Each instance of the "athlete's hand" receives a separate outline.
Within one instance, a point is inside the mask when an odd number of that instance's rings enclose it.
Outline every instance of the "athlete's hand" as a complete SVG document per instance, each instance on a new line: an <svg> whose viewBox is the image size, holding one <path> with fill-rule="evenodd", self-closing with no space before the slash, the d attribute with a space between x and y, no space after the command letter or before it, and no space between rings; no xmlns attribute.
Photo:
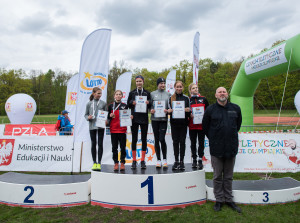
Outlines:
<svg viewBox="0 0 300 223"><path fill-rule="evenodd" d="M188 106L186 109L185 107L185 112L190 112L190 108Z"/></svg>
<svg viewBox="0 0 300 223"><path fill-rule="evenodd" d="M154 108L153 110L152 108L150 111L151 114L154 114L155 112Z"/></svg>

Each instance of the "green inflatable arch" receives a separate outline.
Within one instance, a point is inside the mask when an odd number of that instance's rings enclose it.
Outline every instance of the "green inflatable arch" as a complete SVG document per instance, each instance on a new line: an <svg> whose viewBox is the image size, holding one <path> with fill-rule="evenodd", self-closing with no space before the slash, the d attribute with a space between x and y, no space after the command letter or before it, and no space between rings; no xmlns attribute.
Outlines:
<svg viewBox="0 0 300 223"><path fill-rule="evenodd" d="M242 125L246 126L253 125L253 97L256 90L259 84L261 79L264 78L281 74L286 73L289 68L289 72L300 69L300 34L295 36L266 51L259 54L244 61L241 66L234 82L231 90L230 95L231 102L238 104L241 108L243 119Z"/></svg>

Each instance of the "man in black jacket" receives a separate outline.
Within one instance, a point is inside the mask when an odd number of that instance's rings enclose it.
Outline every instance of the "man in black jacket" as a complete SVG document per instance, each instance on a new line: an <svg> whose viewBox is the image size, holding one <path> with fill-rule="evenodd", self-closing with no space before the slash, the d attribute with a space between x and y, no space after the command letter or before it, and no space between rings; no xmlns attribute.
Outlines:
<svg viewBox="0 0 300 223"><path fill-rule="evenodd" d="M241 111L239 106L228 101L228 95L227 90L223 87L219 87L216 91L215 95L217 102L206 109L203 119L203 128L207 137L209 140L209 144L211 157L211 161L213 169L213 180L214 194L216 199L216 203L214 206L214 211L220 211L223 203L227 204L230 207L240 213L241 213L241 209L233 202L232 189L233 171L239 143L238 134L242 121Z"/></svg>

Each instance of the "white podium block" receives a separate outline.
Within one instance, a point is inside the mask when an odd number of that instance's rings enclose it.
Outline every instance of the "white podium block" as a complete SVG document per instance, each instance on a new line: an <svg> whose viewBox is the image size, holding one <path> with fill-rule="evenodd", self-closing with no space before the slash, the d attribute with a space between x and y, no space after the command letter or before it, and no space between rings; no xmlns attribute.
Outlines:
<svg viewBox="0 0 300 223"><path fill-rule="evenodd" d="M205 174L204 170L191 171L191 165L187 163L185 172L179 171L172 171L170 166L168 169L158 169L154 166L147 166L147 170L141 170L139 166L136 170L129 169L131 167L126 165L126 169L123 174L120 170L117 174L113 172L113 165L102 165L102 171L100 172L93 171L91 174L91 204L109 208L118 207L125 210L134 210L136 209L148 211L161 210L168 210L177 207L183 207L194 204L202 204L206 202L206 195Z"/></svg>
<svg viewBox="0 0 300 223"><path fill-rule="evenodd" d="M24 174L11 172L0 175L0 203L12 206L17 206L35 208L67 207L72 206L83 205L90 202L90 175L38 175Z"/></svg>
<svg viewBox="0 0 300 223"><path fill-rule="evenodd" d="M267 180L243 180L233 181L233 201L237 203L246 204L251 204L255 205L260 204L274 204L292 202L296 201L300 199L300 182L289 177L284 178L275 179ZM207 188L207 199L215 202L215 197L213 193L213 184L212 180L206 180Z"/></svg>

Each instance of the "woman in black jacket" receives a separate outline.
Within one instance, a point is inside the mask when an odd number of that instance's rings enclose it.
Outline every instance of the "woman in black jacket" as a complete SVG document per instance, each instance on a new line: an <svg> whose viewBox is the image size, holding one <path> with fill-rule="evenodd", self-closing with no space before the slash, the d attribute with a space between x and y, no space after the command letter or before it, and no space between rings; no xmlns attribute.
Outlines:
<svg viewBox="0 0 300 223"><path fill-rule="evenodd" d="M183 170L185 169L184 162L185 150L186 146L185 145L187 130L188 122L188 118L190 115L189 100L188 96L184 95L183 92L183 83L180 81L176 81L174 85L175 91L175 93L170 97L169 102L170 109L168 109L168 113L171 113L170 117L171 129L173 144L175 160L174 164L172 168L174 170L180 169ZM176 102L180 102L178 101L184 101L184 109L185 113L184 118L177 118L172 116L174 116L173 112L175 111L173 109L175 105L176 107ZM180 156L180 163L179 160L179 154Z"/></svg>

